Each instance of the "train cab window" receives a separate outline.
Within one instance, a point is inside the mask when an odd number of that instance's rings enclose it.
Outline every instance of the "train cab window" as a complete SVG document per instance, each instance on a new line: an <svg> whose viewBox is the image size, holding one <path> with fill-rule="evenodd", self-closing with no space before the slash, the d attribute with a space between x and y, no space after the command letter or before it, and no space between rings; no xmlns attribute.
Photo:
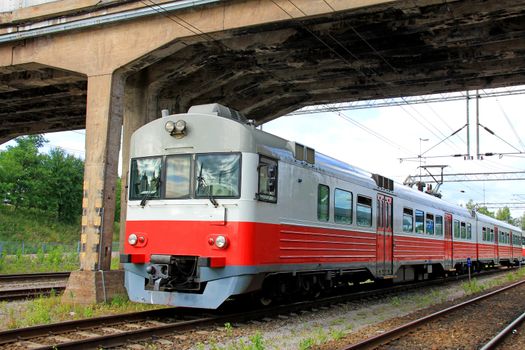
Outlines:
<svg viewBox="0 0 525 350"><path fill-rule="evenodd" d="M461 226L460 231L460 238L465 239L467 238L466 230L466 226L465 222L461 222L460 225Z"/></svg>
<svg viewBox="0 0 525 350"><path fill-rule="evenodd" d="M415 228L415 232L423 234L425 231L424 216L424 212L420 210L416 210L415 213L415 223L416 221Z"/></svg>
<svg viewBox="0 0 525 350"><path fill-rule="evenodd" d="M426 233L430 235L434 235L434 215L432 214L428 214L427 212L426 217Z"/></svg>
<svg viewBox="0 0 525 350"><path fill-rule="evenodd" d="M336 223L351 224L352 222L353 194L350 192L338 189L335 189L334 198L334 219Z"/></svg>
<svg viewBox="0 0 525 350"><path fill-rule="evenodd" d="M277 202L277 186L278 172L277 161L266 157L261 156L259 161L258 170L258 174L259 178L258 183L258 192L257 196L258 200L263 201L275 203Z"/></svg>
<svg viewBox="0 0 525 350"><path fill-rule="evenodd" d="M356 217L357 225L362 226L366 226L368 227L372 226L372 200L371 198L358 195L357 198L356 213Z"/></svg>
<svg viewBox="0 0 525 350"><path fill-rule="evenodd" d="M329 202L330 192L329 187L325 185L319 184L318 187L318 199L317 214L318 220L323 221L328 221L329 219Z"/></svg>
<svg viewBox="0 0 525 350"><path fill-rule="evenodd" d="M470 240L471 238L472 240L472 225L469 223L467 223L467 236L466 238Z"/></svg>
<svg viewBox="0 0 525 350"><path fill-rule="evenodd" d="M460 236L460 222L458 220L454 220L454 238L459 238Z"/></svg>
<svg viewBox="0 0 525 350"><path fill-rule="evenodd" d="M443 217L438 215L436 215L435 220L435 235L438 236L442 236L443 234Z"/></svg>
<svg viewBox="0 0 525 350"><path fill-rule="evenodd" d="M152 157L150 158L144 158L132 159L131 163L130 186L129 200L136 200L160 198L160 181L162 170L161 166L162 162L162 157Z"/></svg>
<svg viewBox="0 0 525 350"><path fill-rule="evenodd" d="M197 198L205 198L209 197L220 198L238 198L240 195L240 188L241 154L222 154L212 153L210 154L197 154L195 160L195 177L196 189L195 194Z"/></svg>
<svg viewBox="0 0 525 350"><path fill-rule="evenodd" d="M189 198L190 194L191 159L191 155L179 155L175 156L170 156L166 158L166 173L165 196L167 198L177 199L184 198Z"/></svg>
<svg viewBox="0 0 525 350"><path fill-rule="evenodd" d="M413 213L413 209L409 208L403 208L403 231L405 232L412 233L413 231L413 220L414 222Z"/></svg>

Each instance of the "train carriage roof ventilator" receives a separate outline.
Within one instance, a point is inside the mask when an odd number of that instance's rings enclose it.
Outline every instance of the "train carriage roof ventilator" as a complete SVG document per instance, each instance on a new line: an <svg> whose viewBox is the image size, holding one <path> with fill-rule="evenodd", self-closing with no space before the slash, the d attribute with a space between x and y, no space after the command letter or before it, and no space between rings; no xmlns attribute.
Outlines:
<svg viewBox="0 0 525 350"><path fill-rule="evenodd" d="M313 165L315 164L315 150L312 148L308 147L296 142L290 141L287 144L287 148L291 151L297 161L301 161Z"/></svg>
<svg viewBox="0 0 525 350"><path fill-rule="evenodd" d="M394 190L394 184L393 180L390 179L378 174L372 174L372 178L375 182L378 187L387 191L393 192Z"/></svg>
<svg viewBox="0 0 525 350"><path fill-rule="evenodd" d="M243 114L236 110L217 103L213 103L211 104L207 104L191 106L188 110L187 114L205 114L216 115L225 118L234 120L244 124L249 124L249 121Z"/></svg>

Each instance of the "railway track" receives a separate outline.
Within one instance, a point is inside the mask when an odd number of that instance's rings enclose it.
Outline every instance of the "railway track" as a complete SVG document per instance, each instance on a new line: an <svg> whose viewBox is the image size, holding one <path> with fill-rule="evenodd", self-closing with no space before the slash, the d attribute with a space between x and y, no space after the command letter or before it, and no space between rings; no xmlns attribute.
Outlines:
<svg viewBox="0 0 525 350"><path fill-rule="evenodd" d="M65 282L60 284L60 280L66 280L69 276L70 272L60 272L56 273L42 273L18 274L0 275L0 301L9 301L32 298L43 296L48 296L54 293L61 293L65 288ZM49 281L50 283L45 283Z"/></svg>
<svg viewBox="0 0 525 350"><path fill-rule="evenodd" d="M65 290L65 286L59 286L57 287L35 287L15 289L5 290L0 290L0 301L10 301L24 299L33 298L43 296L48 296L54 294L61 293Z"/></svg>
<svg viewBox="0 0 525 350"><path fill-rule="evenodd" d="M360 292L323 298L312 301L305 301L274 307L240 312L239 309L246 311L246 307L229 308L214 312L205 312L197 310L178 308L168 308L156 310L65 322L61 323L25 328L0 332L0 348L5 349L18 349L22 348L43 349L94 349L121 346L129 342L148 340L165 335L171 335L197 328L228 323L239 323L258 320L281 315L297 313L335 306L358 300L374 298L379 298L417 288L439 284L443 284L443 280L421 282L409 285L399 285L388 288L365 290ZM456 281L458 277L449 279Z"/></svg>
<svg viewBox="0 0 525 350"><path fill-rule="evenodd" d="M500 344L512 334L513 334L516 329L525 321L525 312L519 316L515 319L488 342L484 346L479 349L482 350L489 350L496 349L498 346Z"/></svg>
<svg viewBox="0 0 525 350"><path fill-rule="evenodd" d="M37 273L15 274L0 274L0 282L19 282L23 281L24 282L28 281L29 282L33 281L50 279L59 278L68 278L71 272L47 272L45 273Z"/></svg>
<svg viewBox="0 0 525 350"><path fill-rule="evenodd" d="M525 280L520 281L458 304L412 321L385 332L381 334L367 339L355 344L345 347L341 350L387 349L394 348L411 348L406 344L411 344L410 338L422 338L421 328L425 327L436 330L441 328L432 323L439 319L447 318L447 322L450 328L448 330L448 336L452 335L453 323L451 314L460 310L465 310L475 304L488 299L493 298L512 289L525 286ZM513 326L510 326L505 329L505 333L498 334L492 342L497 343L513 330ZM480 313L478 321L480 323L496 324L493 320L483 318ZM470 325L463 324L462 327L466 330ZM487 349L493 349L492 344ZM429 334L425 336L429 339ZM433 341L437 341L437 336ZM470 309L468 312L473 313ZM418 330L417 334L414 332ZM469 347L469 345L464 346Z"/></svg>

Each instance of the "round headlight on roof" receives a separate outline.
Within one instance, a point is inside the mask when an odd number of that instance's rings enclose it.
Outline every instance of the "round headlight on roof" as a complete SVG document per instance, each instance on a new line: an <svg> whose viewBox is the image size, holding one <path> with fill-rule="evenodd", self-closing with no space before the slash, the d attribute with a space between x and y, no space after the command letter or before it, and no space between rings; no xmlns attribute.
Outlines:
<svg viewBox="0 0 525 350"><path fill-rule="evenodd" d="M131 245L136 245L138 241L138 238L136 234L130 234L128 237L128 243Z"/></svg>
<svg viewBox="0 0 525 350"><path fill-rule="evenodd" d="M172 121L167 121L165 124L165 130L169 133L171 134L175 129L175 123Z"/></svg>
<svg viewBox="0 0 525 350"><path fill-rule="evenodd" d="M183 132L186 128L186 122L183 120L178 120L175 124L175 130L178 132Z"/></svg>

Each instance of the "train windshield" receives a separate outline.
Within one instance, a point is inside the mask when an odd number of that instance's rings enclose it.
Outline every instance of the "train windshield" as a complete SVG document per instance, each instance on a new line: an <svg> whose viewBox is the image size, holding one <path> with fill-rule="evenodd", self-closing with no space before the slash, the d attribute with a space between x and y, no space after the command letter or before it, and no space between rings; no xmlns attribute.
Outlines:
<svg viewBox="0 0 525 350"><path fill-rule="evenodd" d="M240 154L202 154L196 156L195 167L195 180L196 186L195 195L199 198L207 197L220 198L226 198L239 197L240 193Z"/></svg>
<svg viewBox="0 0 525 350"><path fill-rule="evenodd" d="M160 184L162 157L153 157L149 158L133 159L131 164L130 199L133 200L144 200L144 198L160 198Z"/></svg>

